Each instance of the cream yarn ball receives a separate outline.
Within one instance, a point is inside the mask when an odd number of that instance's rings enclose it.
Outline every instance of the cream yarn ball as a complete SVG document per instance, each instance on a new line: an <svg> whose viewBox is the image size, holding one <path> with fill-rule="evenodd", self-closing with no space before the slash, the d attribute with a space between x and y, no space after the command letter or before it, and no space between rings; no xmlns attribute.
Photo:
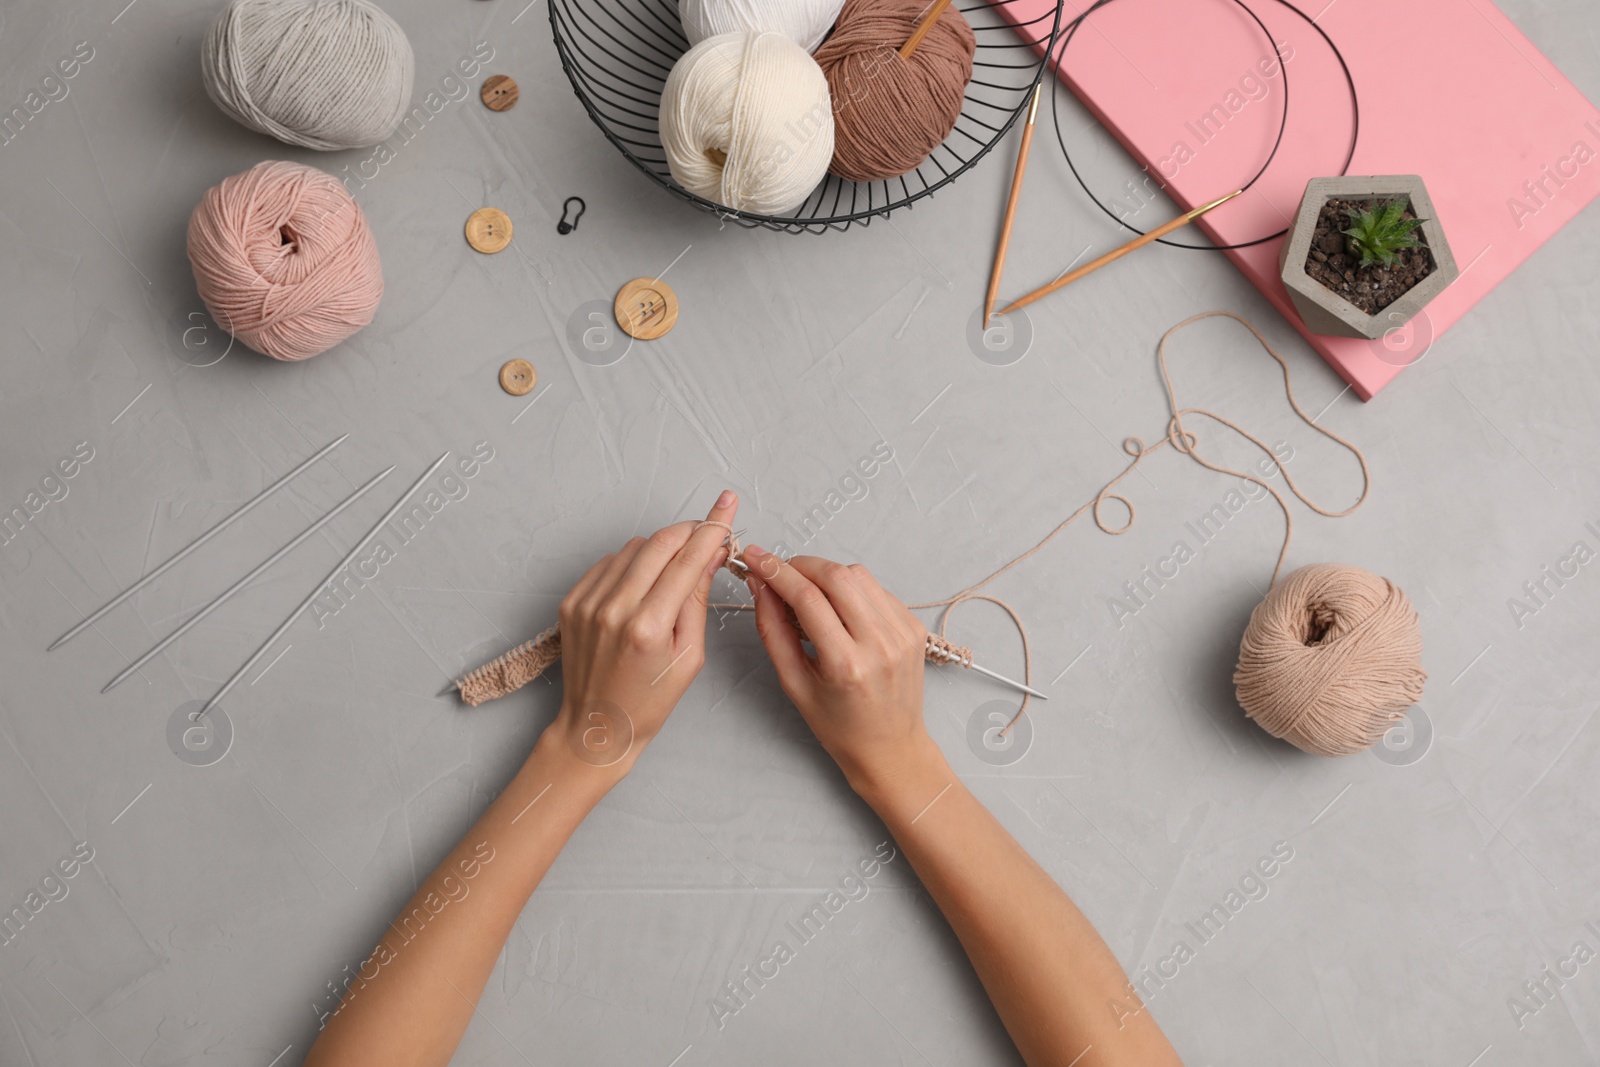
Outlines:
<svg viewBox="0 0 1600 1067"><path fill-rule="evenodd" d="M667 78L660 101L660 135L672 177L688 191L738 211L778 216L801 205L825 175L834 150L834 123L827 82L821 68L801 46L780 33L735 32L707 38L680 57Z"/></svg>
<svg viewBox="0 0 1600 1067"><path fill-rule="evenodd" d="M718 34L740 31L783 33L809 52L814 52L832 28L845 0L679 0L680 18L691 46Z"/></svg>
<svg viewBox="0 0 1600 1067"><path fill-rule="evenodd" d="M337 150L375 145L391 134L410 106L414 67L413 51L401 27L370 0L233 0L215 23L202 45L202 74L207 93L222 110L241 124L290 144L320 150Z"/></svg>

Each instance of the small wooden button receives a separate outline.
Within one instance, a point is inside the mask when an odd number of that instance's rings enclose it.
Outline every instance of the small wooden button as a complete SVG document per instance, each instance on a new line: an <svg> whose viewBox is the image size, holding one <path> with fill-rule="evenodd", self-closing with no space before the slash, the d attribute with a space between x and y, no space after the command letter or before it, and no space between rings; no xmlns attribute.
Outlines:
<svg viewBox="0 0 1600 1067"><path fill-rule="evenodd" d="M512 239L513 229L511 220L502 210L491 207L486 207L473 212L466 223L465 233L468 243L477 251L487 254L498 253L508 246Z"/></svg>
<svg viewBox="0 0 1600 1067"><path fill-rule="evenodd" d="M485 80L480 89L480 96L484 104L491 109L498 112L508 110L517 103L519 96L518 85L511 77L503 75L495 75Z"/></svg>
<svg viewBox="0 0 1600 1067"><path fill-rule="evenodd" d="M639 278L626 283L615 297L614 314L621 329L630 336L639 339L656 339L666 334L675 325L678 314L678 300L672 288L657 278Z"/></svg>
<svg viewBox="0 0 1600 1067"><path fill-rule="evenodd" d="M499 380L501 387L508 393L514 396L524 396L535 387L537 380L536 371L528 361L519 358L507 361L499 371Z"/></svg>

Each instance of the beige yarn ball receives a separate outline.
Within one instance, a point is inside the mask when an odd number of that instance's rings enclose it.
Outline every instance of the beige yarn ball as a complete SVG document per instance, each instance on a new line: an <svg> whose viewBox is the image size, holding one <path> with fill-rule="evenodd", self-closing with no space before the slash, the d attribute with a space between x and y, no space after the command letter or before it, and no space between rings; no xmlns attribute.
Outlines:
<svg viewBox="0 0 1600 1067"><path fill-rule="evenodd" d="M1388 580L1356 567L1339 564L1314 564L1300 568L1277 583L1253 612L1242 640L1234 680L1238 698L1247 715L1273 735L1313 754L1336 757L1371 747L1422 695L1426 675L1421 666L1422 641L1417 613L1402 590Z"/></svg>
<svg viewBox="0 0 1600 1067"><path fill-rule="evenodd" d="M820 67L802 47L782 34L739 32L710 37L681 56L667 78L660 101L660 135L672 177L687 191L738 211L779 216L801 205L825 175L834 150L834 123L827 83Z"/></svg>

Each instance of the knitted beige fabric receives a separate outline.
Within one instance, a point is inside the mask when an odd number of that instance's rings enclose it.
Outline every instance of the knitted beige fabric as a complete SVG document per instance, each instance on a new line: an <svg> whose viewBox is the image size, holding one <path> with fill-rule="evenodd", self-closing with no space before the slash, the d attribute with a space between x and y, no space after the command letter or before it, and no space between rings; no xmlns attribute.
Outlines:
<svg viewBox="0 0 1600 1067"><path fill-rule="evenodd" d="M562 650L558 624L546 630L533 639L522 644L457 680L454 684L464 702L472 706L509 694L536 678L559 659Z"/></svg>

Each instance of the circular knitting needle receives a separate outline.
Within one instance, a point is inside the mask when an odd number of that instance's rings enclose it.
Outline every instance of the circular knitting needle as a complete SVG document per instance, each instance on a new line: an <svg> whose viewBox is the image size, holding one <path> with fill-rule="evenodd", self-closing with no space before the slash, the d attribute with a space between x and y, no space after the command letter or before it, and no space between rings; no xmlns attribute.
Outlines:
<svg viewBox="0 0 1600 1067"><path fill-rule="evenodd" d="M280 488L347 439L348 433L321 449L203 534L196 540L181 550L95 612L84 619L50 645L47 650L52 650L69 640L127 599L244 515Z"/></svg>
<svg viewBox="0 0 1600 1067"><path fill-rule="evenodd" d="M242 677L288 629L337 575L398 512L416 491L444 462L450 454L447 450L414 482L394 505L361 539L312 591L270 637L260 647L222 686L192 718L196 721L218 703Z"/></svg>
<svg viewBox="0 0 1600 1067"><path fill-rule="evenodd" d="M1203 215L1242 194L1244 190L1239 190L1196 208L1145 234L1040 288L1010 303L999 312L1004 315L1032 303L1133 252L1188 224Z"/></svg>
<svg viewBox="0 0 1600 1067"><path fill-rule="evenodd" d="M999 240L984 303L983 327L986 331L992 318L1011 237L1014 221L1029 157L1042 90L1042 81L1036 85L1021 139L1011 187L1006 206Z"/></svg>
<svg viewBox="0 0 1600 1067"><path fill-rule="evenodd" d="M210 602L192 617L107 683L101 692L107 692L119 684L228 600L237 592L316 532L381 481L395 468L391 466L370 480L321 518Z"/></svg>
<svg viewBox="0 0 1600 1067"><path fill-rule="evenodd" d="M903 60L911 56L948 6L952 0L933 0L925 10L920 21L911 36L898 51Z"/></svg>

